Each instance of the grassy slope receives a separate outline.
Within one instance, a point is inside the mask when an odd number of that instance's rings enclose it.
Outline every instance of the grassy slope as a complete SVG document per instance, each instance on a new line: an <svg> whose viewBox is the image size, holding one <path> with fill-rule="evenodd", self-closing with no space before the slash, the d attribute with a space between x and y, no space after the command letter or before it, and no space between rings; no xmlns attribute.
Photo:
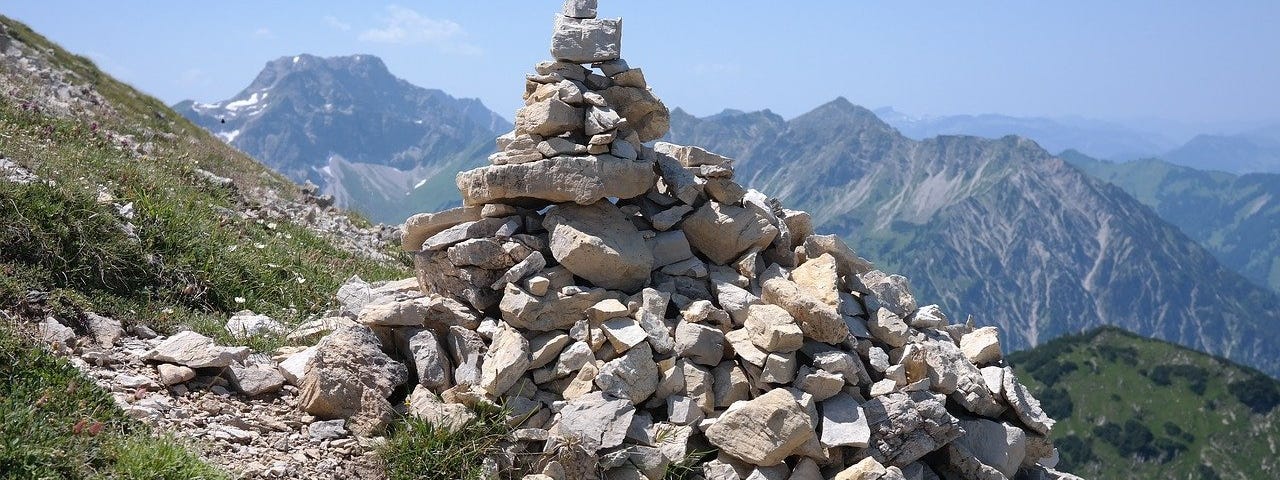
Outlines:
<svg viewBox="0 0 1280 480"><path fill-rule="evenodd" d="M1164 342L1144 338L1113 328L1104 328L1080 335L1060 338L1032 350L1011 354L1009 360L1059 423L1053 432L1066 469L1088 478L1221 479L1275 478L1280 464L1275 448L1280 436L1280 415L1275 408L1280 402L1280 383L1254 370Z"/></svg>
<svg viewBox="0 0 1280 480"><path fill-rule="evenodd" d="M29 184L0 183L0 308L21 314L56 316L75 325L85 310L109 315L127 324L142 323L167 332L184 325L228 341L220 326L229 313L248 308L291 323L325 310L339 284L354 273L371 280L408 276L403 265L384 265L338 249L329 241L289 221L265 222L246 220L233 213L256 201L245 197L267 191L284 198L297 197L295 186L199 129L156 100L110 78L85 58L71 55L16 21L0 17L10 36L41 51L54 65L71 71L71 83L92 85L108 104L65 119L31 107L40 79L24 79L18 72L0 72L19 83L0 97L0 153L43 179ZM64 362L24 344L21 326L0 321L0 472L20 478L219 478L217 474L171 439L153 436L143 425L127 419L106 394ZM202 182L196 168L235 179L239 193ZM144 140L154 147L140 158L127 153ZM134 215L128 219L117 207L131 203Z"/></svg>

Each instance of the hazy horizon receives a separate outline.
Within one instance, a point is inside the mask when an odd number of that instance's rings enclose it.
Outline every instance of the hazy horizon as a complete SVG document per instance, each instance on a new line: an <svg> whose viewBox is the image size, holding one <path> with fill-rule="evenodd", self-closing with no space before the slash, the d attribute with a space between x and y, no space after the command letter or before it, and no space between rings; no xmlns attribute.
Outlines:
<svg viewBox="0 0 1280 480"><path fill-rule="evenodd" d="M840 96L871 109L888 107L913 116L996 114L1021 117L1095 119L1148 130L1176 127L1213 134L1280 121L1280 32L1270 26L1280 15L1280 3L1255 1L1212 6L1188 2L1087 2L1059 5L989 2L978 5L889 5L824 2L795 6L756 1L735 2L732 9L712 1L689 5L672 0L638 3L601 1L601 16L626 18L623 57L644 70L656 92L670 105L702 117L728 109L749 111L768 109L789 119ZM84 1L9 4L0 12L24 22L74 52L88 56L108 72L171 104L182 100L219 101L239 93L270 59L304 53L325 56L371 54L384 59L392 73L417 85L479 100L508 119L520 104L522 75L547 56L546 47L558 1L522 2L507 0L482 5L430 2L362 6L331 2L262 6L240 1L211 4L102 4Z"/></svg>

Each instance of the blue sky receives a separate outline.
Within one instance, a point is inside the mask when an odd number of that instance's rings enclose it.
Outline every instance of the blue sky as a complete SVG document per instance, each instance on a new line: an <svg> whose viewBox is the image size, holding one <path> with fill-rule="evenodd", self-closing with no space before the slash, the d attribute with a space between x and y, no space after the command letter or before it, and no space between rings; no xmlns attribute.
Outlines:
<svg viewBox="0 0 1280 480"><path fill-rule="evenodd" d="M1150 118L1197 122L1258 121L1280 119L1280 1L1097 1L867 2L842 0L794 2L755 0L601 0L601 15L625 17L623 53L632 65L642 67L655 91L669 104L703 116L728 108L751 110L768 108L790 118L841 95L870 108L890 106L911 114L999 113L1024 116L1076 116L1115 120ZM372 54L382 57L395 74L416 84L482 100L508 118L519 105L524 73L547 55L552 16L559 8L559 0L348 2L324 1L286 2L30 1L0 5L0 13L21 20L74 52L90 56L111 73L170 103L189 98L209 102L230 97L248 84L268 60L300 53L323 55Z"/></svg>

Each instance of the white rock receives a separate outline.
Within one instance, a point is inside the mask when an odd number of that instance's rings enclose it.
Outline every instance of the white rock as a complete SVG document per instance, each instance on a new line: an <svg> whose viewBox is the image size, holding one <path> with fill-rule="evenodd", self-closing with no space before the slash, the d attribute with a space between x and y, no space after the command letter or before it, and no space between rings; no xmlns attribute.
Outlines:
<svg viewBox="0 0 1280 480"><path fill-rule="evenodd" d="M251 311L246 310L234 314L225 324L226 331L234 338L241 340L263 335L282 335L288 332L287 327L266 315L258 315Z"/></svg>
<svg viewBox="0 0 1280 480"><path fill-rule="evenodd" d="M485 356L481 368L481 375L479 387L492 396L499 396L503 394L523 376L530 364L530 349L529 342L515 329L505 325L494 337L493 342Z"/></svg>
<svg viewBox="0 0 1280 480"><path fill-rule="evenodd" d="M715 366L719 364L724 354L724 334L718 328L686 321L680 321L675 332L675 350L678 356L689 359L696 363L709 366Z"/></svg>
<svg viewBox="0 0 1280 480"><path fill-rule="evenodd" d="M222 347L217 346L214 340L192 331L183 331L165 340L152 350L143 355L144 360L179 364L192 368L213 368L230 366L235 359L234 353Z"/></svg>
<svg viewBox="0 0 1280 480"><path fill-rule="evenodd" d="M554 428L555 432L564 435L568 435L581 440L584 448L592 454L602 449L617 447L622 444L636 410L629 401L611 397L601 392L591 392L570 401L560 410L560 421Z"/></svg>
<svg viewBox="0 0 1280 480"><path fill-rule="evenodd" d="M630 349L623 355L604 364L595 378L595 384L604 392L615 397L629 400L633 404L640 404L650 397L656 390L659 382L659 372L648 343L642 343Z"/></svg>
<svg viewBox="0 0 1280 480"><path fill-rule="evenodd" d="M789 352L797 350L803 345L804 335L794 318L784 309L775 305L767 304L749 306L744 326L750 335L751 342L757 347L766 352Z"/></svg>
<svg viewBox="0 0 1280 480"><path fill-rule="evenodd" d="M615 318L601 324L601 328L616 352L621 353L626 351L648 339L648 333L642 328L638 322L630 318Z"/></svg>
<svg viewBox="0 0 1280 480"><path fill-rule="evenodd" d="M165 386L172 386L187 382L195 377L196 373L193 369L184 366L161 363L157 366L157 370L160 377L160 383Z"/></svg>
<svg viewBox="0 0 1280 480"><path fill-rule="evenodd" d="M647 282L654 265L654 259L639 232L614 205L606 201L601 201L591 205L562 204L554 207L546 213L543 224L551 233L550 249L556 260L576 275L585 279L600 287L629 292L639 291Z"/></svg>
<svg viewBox="0 0 1280 480"><path fill-rule="evenodd" d="M983 327L961 336L960 347L966 358L977 365L982 365L994 363L1000 360L1002 356L998 329L994 327Z"/></svg>
<svg viewBox="0 0 1280 480"><path fill-rule="evenodd" d="M705 431L707 439L723 453L754 465L769 466L777 465L808 441L816 436L810 417L792 395L783 389L775 389L750 401L737 402L719 416L716 422Z"/></svg>
<svg viewBox="0 0 1280 480"><path fill-rule="evenodd" d="M572 18L556 14L551 50L552 57L561 61L581 64L603 62L620 58L622 34L622 19Z"/></svg>

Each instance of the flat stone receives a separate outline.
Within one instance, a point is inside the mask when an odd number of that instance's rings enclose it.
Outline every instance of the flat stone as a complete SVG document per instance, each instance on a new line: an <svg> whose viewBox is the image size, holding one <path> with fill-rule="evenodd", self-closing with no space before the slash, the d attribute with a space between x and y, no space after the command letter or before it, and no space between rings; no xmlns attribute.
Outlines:
<svg viewBox="0 0 1280 480"><path fill-rule="evenodd" d="M489 287L495 290L500 290L504 288L506 284L519 282L525 278L530 276L544 269L547 265L546 259L542 253L538 251L534 251L518 263L514 265L509 269Z"/></svg>
<svg viewBox="0 0 1280 480"><path fill-rule="evenodd" d="M108 347L113 346L119 341L124 332L120 322L111 318L91 312L84 312L85 322L90 334L96 342L100 345Z"/></svg>
<svg viewBox="0 0 1280 480"><path fill-rule="evenodd" d="M587 147L576 143L564 137L552 137L538 144L537 148L544 158L552 158L569 155L583 155L587 153Z"/></svg>
<svg viewBox="0 0 1280 480"><path fill-rule="evenodd" d="M601 323L601 328L616 352L620 353L624 352L641 343L645 342L648 338L648 334L640 325L636 320L629 318L615 318Z"/></svg>
<svg viewBox="0 0 1280 480"><path fill-rule="evenodd" d="M622 117L610 107L592 107L586 110L584 131L587 135L602 137L599 141L594 136L590 142L591 145L610 145L614 140L614 138L605 137L601 134L614 131L623 121Z"/></svg>
<svg viewBox="0 0 1280 480"><path fill-rule="evenodd" d="M684 220L683 230L691 245L713 262L724 266L733 261L750 249L763 249L772 242L778 231L768 220L749 209L712 202L708 202Z"/></svg>
<svg viewBox="0 0 1280 480"><path fill-rule="evenodd" d="M998 327L981 327L961 337L960 348L965 357L978 366L998 362L1002 357Z"/></svg>
<svg viewBox="0 0 1280 480"><path fill-rule="evenodd" d="M729 179L723 178L707 179L704 185L704 192L712 199L723 204L740 206L743 202L746 192L745 188Z"/></svg>
<svg viewBox="0 0 1280 480"><path fill-rule="evenodd" d="M458 432L475 419L476 415L465 405L456 403L444 403L433 393L424 386L419 386L413 391L408 400L410 414L423 420L434 427L450 432Z"/></svg>
<svg viewBox="0 0 1280 480"><path fill-rule="evenodd" d="M603 62L620 58L622 34L622 19L572 18L556 14L551 49L551 56L560 61L582 64Z"/></svg>
<svg viewBox="0 0 1280 480"><path fill-rule="evenodd" d="M910 318L909 322L911 326L918 329L933 328L942 328L948 325L948 318L938 305L928 305L919 308L915 314Z"/></svg>
<svg viewBox="0 0 1280 480"><path fill-rule="evenodd" d="M581 440L583 447L590 453L619 446L623 443L635 412L635 408L629 401L608 396L602 392L591 392L578 397L568 402L560 411L560 422L552 429L556 433Z"/></svg>
<svg viewBox="0 0 1280 480"><path fill-rule="evenodd" d="M46 344L70 347L76 338L75 330L62 324L52 317L47 317L37 325L37 331L40 338Z"/></svg>
<svg viewBox="0 0 1280 480"><path fill-rule="evenodd" d="M571 338L565 333L558 331L553 331L536 336L529 340L530 356L531 360L528 369L534 369L541 368L556 360L567 345L571 342Z"/></svg>
<svg viewBox="0 0 1280 480"><path fill-rule="evenodd" d="M657 142L653 147L655 151L668 155L677 160L682 166L689 167L696 167L706 165L714 165L719 166L732 164L732 160L726 157L712 153L700 147L692 146L685 146L664 142Z"/></svg>
<svg viewBox="0 0 1280 480"><path fill-rule="evenodd" d="M485 238L494 236L514 221L518 221L517 218L482 218L475 221L458 224L443 230L424 240L421 249L434 251L443 250L468 240Z"/></svg>
<svg viewBox="0 0 1280 480"><path fill-rule="evenodd" d="M655 183L656 177L651 163L629 160L606 155L584 157L558 157L525 164L490 166L462 172L457 175L457 184L467 205L480 205L488 203L503 203L542 206L550 203L573 202L586 206L606 198L632 198L642 195Z"/></svg>
<svg viewBox="0 0 1280 480"><path fill-rule="evenodd" d="M543 224L551 233L550 248L554 258L576 275L604 288L633 292L640 290L648 281L654 262L653 257L639 232L614 205L606 201L601 201L591 205L562 204L554 207L546 213Z"/></svg>
<svg viewBox="0 0 1280 480"><path fill-rule="evenodd" d="M503 319L516 328L531 330L539 332L568 329L580 320L586 319L586 310L611 295L606 289L592 289L578 293L566 294L562 292L550 292L544 296L533 296L514 284L507 284L499 306Z"/></svg>
<svg viewBox="0 0 1280 480"><path fill-rule="evenodd" d="M217 346L214 340L192 331L184 331L170 337L162 342L156 347L143 355L144 360L172 363L181 365L196 369L203 368L217 368L230 366L235 359L235 355L227 349Z"/></svg>
<svg viewBox="0 0 1280 480"><path fill-rule="evenodd" d="M435 213L423 213L415 215L407 219L404 225L404 233L402 237L402 249L412 252L421 250L424 241L434 235L458 224L480 220L481 216L481 207L459 207Z"/></svg>
<svg viewBox="0 0 1280 480"><path fill-rule="evenodd" d="M824 446L829 447L851 446L852 447L863 448L868 447L871 433L870 428L867 423L867 418L863 410L852 397L844 393L840 393L829 399L820 403L822 419L822 428L821 441Z"/></svg>
<svg viewBox="0 0 1280 480"><path fill-rule="evenodd" d="M275 364L260 364L245 366L233 364L230 369L232 387L250 397L277 392L282 388L286 380Z"/></svg>
<svg viewBox="0 0 1280 480"><path fill-rule="evenodd" d="M330 440L334 440L347 437L349 434L345 427L346 420L341 419L325 421L316 421L307 426L308 436L313 440L319 441Z"/></svg>
<svg viewBox="0 0 1280 480"><path fill-rule="evenodd" d="M841 375L820 369L814 370L806 366L798 370L794 386L804 392L812 395L816 402L824 401L840 393L845 386L845 378Z"/></svg>
<svg viewBox="0 0 1280 480"><path fill-rule="evenodd" d="M880 480L885 478L887 471L885 467L874 458L866 458L861 461L839 472L834 478L836 480Z"/></svg>
<svg viewBox="0 0 1280 480"><path fill-rule="evenodd" d="M743 369L732 360L727 360L712 370L713 380L713 389L714 407L719 408L727 407L738 401L749 399L750 391L750 383Z"/></svg>
<svg viewBox="0 0 1280 480"><path fill-rule="evenodd" d="M296 386L300 386L311 361L315 356L317 348L313 346L299 352L291 355L286 359L279 363L281 373L289 384Z"/></svg>
<svg viewBox="0 0 1280 480"><path fill-rule="evenodd" d="M790 352L800 349L803 345L804 335L794 318L784 309L775 305L766 304L748 306L746 322L744 326L750 335L751 342L757 347L766 352Z"/></svg>
<svg viewBox="0 0 1280 480"><path fill-rule="evenodd" d="M816 435L814 427L808 414L789 392L783 389L774 389L752 400L735 403L719 416L716 422L705 431L707 439L723 453L754 465L765 466L777 465Z"/></svg>
<svg viewBox="0 0 1280 480"><path fill-rule="evenodd" d="M562 14L568 17L584 19L595 18L597 13L597 0L566 0L563 5Z"/></svg>
<svg viewBox="0 0 1280 480"><path fill-rule="evenodd" d="M685 216L693 211L693 208L688 205L677 205L652 216L650 220L655 229L662 231L667 231L683 220Z"/></svg>

